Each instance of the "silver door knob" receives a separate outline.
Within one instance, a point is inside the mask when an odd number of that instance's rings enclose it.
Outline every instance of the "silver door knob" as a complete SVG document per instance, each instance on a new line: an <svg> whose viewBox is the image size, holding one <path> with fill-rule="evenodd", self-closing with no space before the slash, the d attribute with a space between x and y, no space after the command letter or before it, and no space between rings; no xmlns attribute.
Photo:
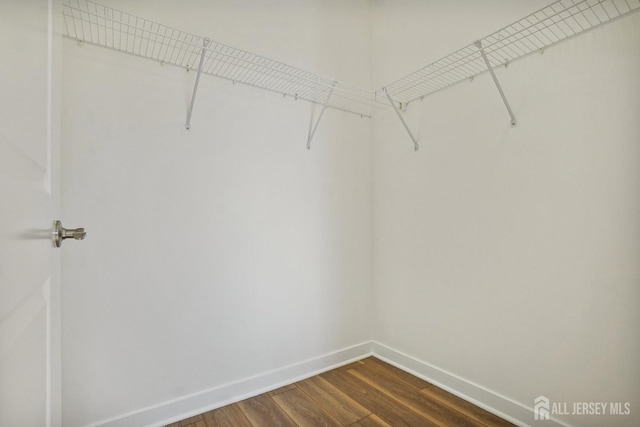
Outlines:
<svg viewBox="0 0 640 427"><path fill-rule="evenodd" d="M76 240L82 240L86 237L86 233L84 228L69 229L64 228L59 220L54 221L53 234L53 240L55 247L61 247L63 240L67 239L72 238Z"/></svg>

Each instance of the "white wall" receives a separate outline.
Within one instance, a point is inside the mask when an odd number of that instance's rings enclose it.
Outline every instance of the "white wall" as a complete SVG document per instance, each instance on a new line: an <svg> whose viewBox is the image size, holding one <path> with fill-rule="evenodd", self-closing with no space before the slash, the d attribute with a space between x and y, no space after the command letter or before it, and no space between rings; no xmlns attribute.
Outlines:
<svg viewBox="0 0 640 427"><path fill-rule="evenodd" d="M370 120L328 110L308 152L305 147L313 106L206 76L201 81L190 132L185 131L184 122L195 75L184 70L67 40L64 47L63 134L63 218L66 224L84 226L88 232L86 241L66 244L63 265L63 312L64 426L77 426L98 422L294 364L370 340L371 261ZM369 56L368 6L365 1L304 1L244 2L230 1L171 1L105 2L112 6L350 82L368 85Z"/></svg>
<svg viewBox="0 0 640 427"><path fill-rule="evenodd" d="M584 426L638 425L640 401L640 350L638 302L640 298L640 124L640 14L635 14L510 65L497 73L519 122L518 128L509 128L509 117L488 74L444 91L409 106L407 121L420 138L421 150L414 154L412 142L391 110L374 120L374 274L375 340L528 407L539 394L556 401L632 402L631 417L559 417L563 422ZM531 12L548 3L492 1L480 6L475 2L377 1L372 10L374 84L382 85Z"/></svg>

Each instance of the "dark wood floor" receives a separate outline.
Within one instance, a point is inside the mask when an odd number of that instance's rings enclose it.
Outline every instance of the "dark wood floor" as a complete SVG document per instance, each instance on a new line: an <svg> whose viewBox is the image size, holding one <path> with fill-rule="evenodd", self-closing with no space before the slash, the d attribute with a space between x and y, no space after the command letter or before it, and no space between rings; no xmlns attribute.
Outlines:
<svg viewBox="0 0 640 427"><path fill-rule="evenodd" d="M514 426L508 422L425 381L372 357L370 357L282 388L172 424L169 427L259 427L292 426L310 427L323 426L351 426L355 427L388 426L394 427L441 426Z"/></svg>

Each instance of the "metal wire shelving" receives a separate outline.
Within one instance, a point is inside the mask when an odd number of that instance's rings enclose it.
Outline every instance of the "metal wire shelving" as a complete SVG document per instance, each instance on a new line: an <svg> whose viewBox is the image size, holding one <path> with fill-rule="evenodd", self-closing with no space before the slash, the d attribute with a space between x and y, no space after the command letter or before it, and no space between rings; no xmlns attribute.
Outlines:
<svg viewBox="0 0 640 427"><path fill-rule="evenodd" d="M441 90L489 71L511 116L511 125L516 126L516 120L492 68L507 65L511 62L537 52L543 52L545 48L640 9L640 0L559 0L507 26L389 84L376 92L379 97L388 98L412 138L417 150L417 141L408 128L398 109Z"/></svg>
<svg viewBox="0 0 640 427"><path fill-rule="evenodd" d="M196 87L201 73L210 75L277 93L294 98L322 105L321 115L326 107L368 117L376 112L386 109L388 105L376 99L374 91L365 90L253 53L212 40L206 37L186 32L88 0L63 0L64 23L67 37L160 62L198 71ZM193 101L187 120L187 129L190 123Z"/></svg>
<svg viewBox="0 0 640 427"><path fill-rule="evenodd" d="M489 71L510 115L512 127L516 125L516 118L493 70L536 52L542 52L548 47L636 11L640 9L640 0L559 0L375 91L358 88L272 59L161 24L88 0L63 0L63 15L67 37L153 60L198 71L191 103L187 116L186 128L190 128L191 115L201 74L207 74L317 104L323 106L308 137L307 148L326 109L330 108L369 117L392 106L418 149L418 142L405 122L401 111L406 105L461 82Z"/></svg>
<svg viewBox="0 0 640 427"><path fill-rule="evenodd" d="M492 67L506 65L515 60L544 49L554 44L583 32L594 28L608 21L625 15L640 7L640 0L560 0L485 37L480 40ZM404 104L408 104L461 81L472 78L487 71L480 51L474 42L432 63L385 86L386 90L393 99ZM383 95L382 88L378 94Z"/></svg>

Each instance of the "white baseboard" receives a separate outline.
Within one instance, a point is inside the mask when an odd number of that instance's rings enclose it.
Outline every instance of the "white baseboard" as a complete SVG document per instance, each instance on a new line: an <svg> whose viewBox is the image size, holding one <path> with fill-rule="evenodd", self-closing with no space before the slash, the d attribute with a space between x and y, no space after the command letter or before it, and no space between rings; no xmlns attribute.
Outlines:
<svg viewBox="0 0 640 427"><path fill-rule="evenodd" d="M522 404L485 387L472 382L376 341L369 341L343 349L213 388L189 395L93 424L87 427L125 427L136 426L159 427L242 400L267 392L372 355L405 371L412 374L521 427L573 427L556 419L541 421L534 421L533 408Z"/></svg>
<svg viewBox="0 0 640 427"><path fill-rule="evenodd" d="M139 426L156 427L168 424L242 400L267 392L372 355L371 341L369 341L336 351L230 383L179 398L110 419L93 424L88 427L124 427Z"/></svg>
<svg viewBox="0 0 640 427"><path fill-rule="evenodd" d="M488 411L521 427L572 427L556 419L537 421L534 418L533 408L522 404L485 387L474 383L414 357L389 347L376 341L372 341L372 351L374 356L445 390Z"/></svg>

